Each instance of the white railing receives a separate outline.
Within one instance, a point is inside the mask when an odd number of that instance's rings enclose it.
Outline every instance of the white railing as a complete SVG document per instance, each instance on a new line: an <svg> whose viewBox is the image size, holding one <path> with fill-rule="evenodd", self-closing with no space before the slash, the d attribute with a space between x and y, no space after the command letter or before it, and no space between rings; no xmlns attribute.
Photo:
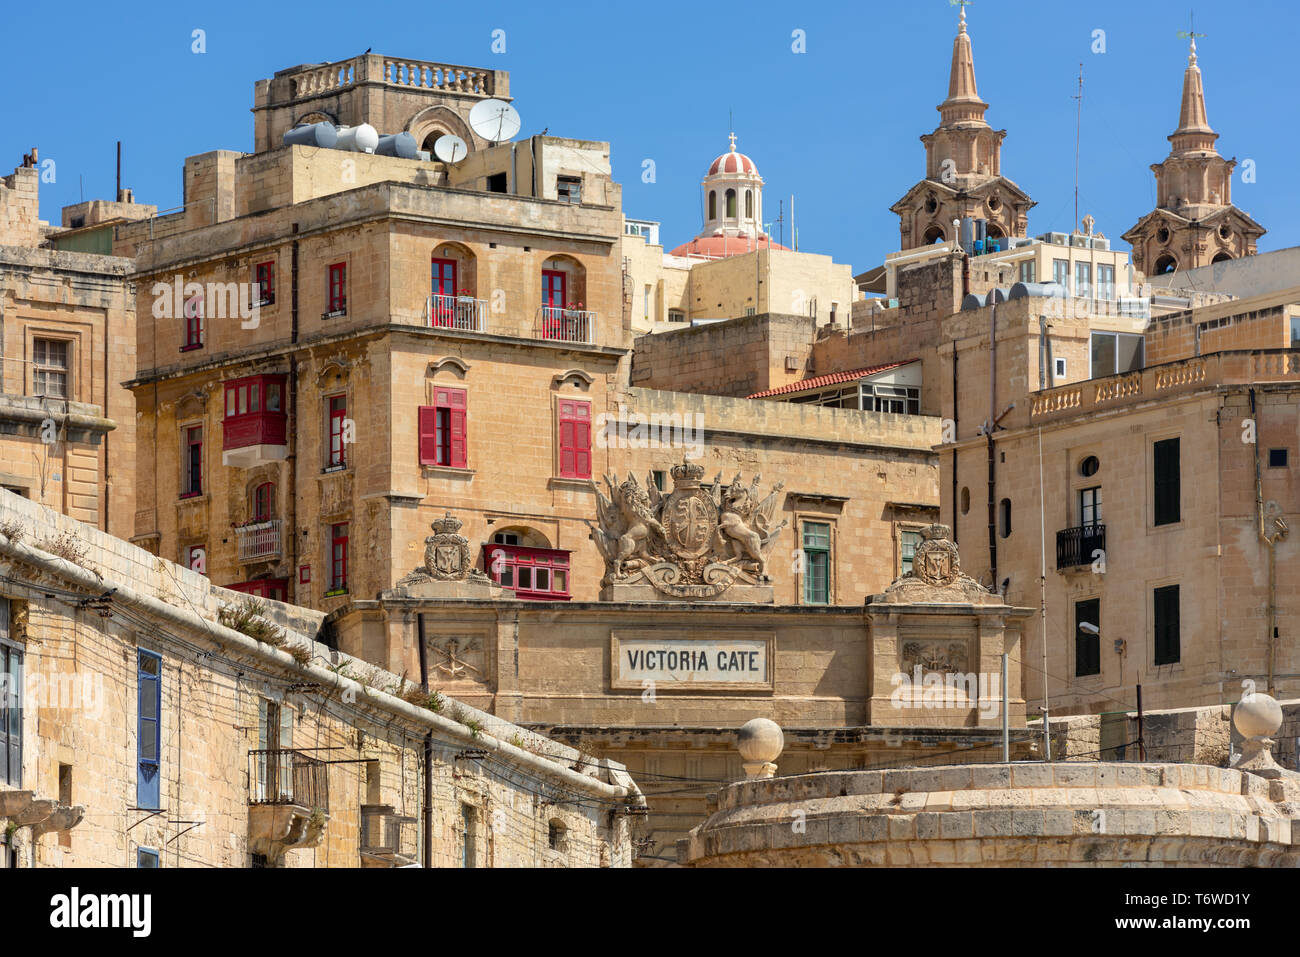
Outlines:
<svg viewBox="0 0 1300 957"><path fill-rule="evenodd" d="M257 561L278 557L281 553L281 520L275 519L236 527L239 562Z"/></svg>
<svg viewBox="0 0 1300 957"><path fill-rule="evenodd" d="M486 301L465 296L456 296L439 294L427 297L425 315L426 323L432 328L449 328L466 331L486 332Z"/></svg>
<svg viewBox="0 0 1300 957"><path fill-rule="evenodd" d="M558 307L543 306L538 311L538 335L539 339L589 344L594 344L594 337L596 318L596 312Z"/></svg>

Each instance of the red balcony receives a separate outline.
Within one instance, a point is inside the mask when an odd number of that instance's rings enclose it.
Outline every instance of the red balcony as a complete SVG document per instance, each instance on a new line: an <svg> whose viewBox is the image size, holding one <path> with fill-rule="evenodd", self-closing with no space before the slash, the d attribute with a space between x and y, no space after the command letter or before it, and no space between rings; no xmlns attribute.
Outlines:
<svg viewBox="0 0 1300 957"><path fill-rule="evenodd" d="M489 543L484 545L484 564L489 576L500 585L514 590L517 598L524 600L555 601L567 601L571 599L569 574L570 554L568 550L551 549Z"/></svg>
<svg viewBox="0 0 1300 957"><path fill-rule="evenodd" d="M286 459L287 453L287 414L283 411L284 375L246 377L225 383L225 416L223 422L223 465L246 468L267 462Z"/></svg>
<svg viewBox="0 0 1300 957"><path fill-rule="evenodd" d="M224 586L230 590L258 597L282 602L287 600L287 578L261 579L231 584Z"/></svg>

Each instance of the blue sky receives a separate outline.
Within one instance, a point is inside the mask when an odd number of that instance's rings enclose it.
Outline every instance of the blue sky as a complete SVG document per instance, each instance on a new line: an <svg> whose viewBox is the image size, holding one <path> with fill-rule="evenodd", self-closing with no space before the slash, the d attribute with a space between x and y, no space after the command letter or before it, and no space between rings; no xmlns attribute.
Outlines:
<svg viewBox="0 0 1300 957"><path fill-rule="evenodd" d="M609 141L628 216L660 220L669 247L692 237L700 224L699 183L711 159L726 148L730 110L741 148L755 160L765 180L765 218L775 219L778 201L794 193L801 247L865 270L898 245L897 221L887 208L924 174L921 134L934 128L945 89L958 11L944 0L879 3L599 3L385 4L322 0L309 6L236 2L184 9L180 5L12 4L0 46L9 82L0 134L0 165L7 172L33 144L56 163L56 183L42 185L42 218L57 222L60 207L86 197L112 198L115 140L123 140L124 182L142 202L179 206L184 157L217 148L251 151L253 82L297 63L344 59L362 51L507 69L526 136L548 126L552 134ZM1071 228L1073 200L1076 74L1084 66L1080 216L1091 212L1099 230L1115 239L1155 204L1151 164L1165 158L1176 121L1188 45L1174 34L1188 28L1188 5L1165 2L1046 3L1032 0L979 0L967 8L980 88L992 126L1008 130L1001 169L1039 202L1030 214L1030 234ZM1300 143L1299 15L1293 5L1269 1L1208 5L1195 12L1209 116L1224 155L1255 161L1256 183L1234 180L1233 201L1268 228L1260 251L1300 244L1300 191L1293 186ZM206 30L206 54L191 53L192 30ZM506 53L491 53L492 30L505 30ZM655 183L642 182L643 160L655 160ZM805 31L806 53L792 52L794 30ZM1105 30L1105 53L1092 53L1095 30Z"/></svg>

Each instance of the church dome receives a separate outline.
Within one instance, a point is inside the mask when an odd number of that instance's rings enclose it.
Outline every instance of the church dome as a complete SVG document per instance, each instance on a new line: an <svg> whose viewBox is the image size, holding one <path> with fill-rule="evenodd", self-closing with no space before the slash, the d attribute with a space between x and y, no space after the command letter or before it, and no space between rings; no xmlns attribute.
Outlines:
<svg viewBox="0 0 1300 957"><path fill-rule="evenodd" d="M708 172L710 176L722 173L742 173L758 177L758 172L755 164L747 155L737 152L733 144L730 151L721 155L714 160L710 167Z"/></svg>

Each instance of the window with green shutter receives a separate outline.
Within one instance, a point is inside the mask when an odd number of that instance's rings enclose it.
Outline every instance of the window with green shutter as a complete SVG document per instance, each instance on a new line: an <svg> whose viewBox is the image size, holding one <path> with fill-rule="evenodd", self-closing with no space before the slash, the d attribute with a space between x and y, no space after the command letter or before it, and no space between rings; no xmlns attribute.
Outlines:
<svg viewBox="0 0 1300 957"><path fill-rule="evenodd" d="M804 573L804 602L808 604L829 604L830 534L830 527L829 523L804 522L803 529Z"/></svg>

